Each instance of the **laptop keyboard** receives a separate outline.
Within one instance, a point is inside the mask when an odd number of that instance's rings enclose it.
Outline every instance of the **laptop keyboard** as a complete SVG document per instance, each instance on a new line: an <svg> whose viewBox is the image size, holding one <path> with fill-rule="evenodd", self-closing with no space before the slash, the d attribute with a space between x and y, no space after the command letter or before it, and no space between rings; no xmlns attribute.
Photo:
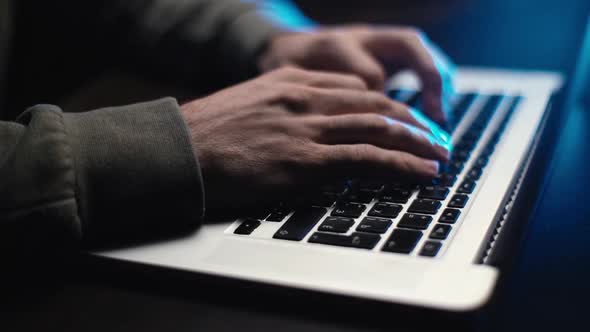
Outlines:
<svg viewBox="0 0 590 332"><path fill-rule="evenodd" d="M305 241L309 243L375 250L405 254L415 254L426 257L437 256L457 225L463 210L467 205L489 160L512 114L522 99L520 96L484 95L469 92L457 96L446 129L451 133L456 130L470 108L478 101L482 106L456 142L449 163L440 167L440 175L427 184L386 183L362 180L350 180L345 183L325 186L319 194L311 194L307 207L290 208L287 204L269 210L252 211L233 232L242 236L251 234L263 223L283 223L271 238L279 240ZM507 109L496 128L477 155L472 155L495 112L505 100L508 104ZM420 93L406 90L389 91L389 96L419 109ZM418 247L422 238L427 238Z"/></svg>

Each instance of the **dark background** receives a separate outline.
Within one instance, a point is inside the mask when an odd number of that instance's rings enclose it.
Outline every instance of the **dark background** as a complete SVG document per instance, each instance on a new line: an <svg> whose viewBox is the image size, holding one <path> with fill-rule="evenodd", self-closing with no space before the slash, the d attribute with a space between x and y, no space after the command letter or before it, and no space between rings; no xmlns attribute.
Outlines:
<svg viewBox="0 0 590 332"><path fill-rule="evenodd" d="M590 114L581 108L568 110L556 141L555 153L546 154L546 168L535 203L527 212L530 222L519 246L510 254L515 260L514 268L506 270L493 305L471 317L411 310L390 305L289 290L284 290L198 276L176 275L93 261L83 256L58 262L28 261L25 265L0 269L3 276L0 295L0 330L5 331L248 331L359 331L382 330L539 330L548 331L586 327L590 252L590 206L587 202L590 181L586 166L590 160L589 134ZM588 1L524 0L469 1L465 0L441 1L325 1L299 0L298 2L309 16L326 23L364 22L409 24L421 27L460 64L566 70L574 48L576 20L588 13ZM125 99L110 100L99 93L101 102L121 101ZM547 151L551 152L551 144L546 144Z"/></svg>

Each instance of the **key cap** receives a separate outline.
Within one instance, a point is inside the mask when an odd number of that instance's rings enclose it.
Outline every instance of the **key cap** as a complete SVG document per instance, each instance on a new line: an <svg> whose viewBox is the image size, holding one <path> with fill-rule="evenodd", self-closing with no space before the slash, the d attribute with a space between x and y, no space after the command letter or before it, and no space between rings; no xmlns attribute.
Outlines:
<svg viewBox="0 0 590 332"><path fill-rule="evenodd" d="M432 216L426 215L422 215L410 213L406 213L399 222L397 226L400 227L416 229L427 229L430 223L433 219Z"/></svg>
<svg viewBox="0 0 590 332"><path fill-rule="evenodd" d="M452 198L450 202L448 204L449 207L461 208L465 206L469 198L467 195L461 194L455 194Z"/></svg>
<svg viewBox="0 0 590 332"><path fill-rule="evenodd" d="M452 152L451 160L454 161L465 162L470 157L471 153L470 151L466 150L456 150Z"/></svg>
<svg viewBox="0 0 590 332"><path fill-rule="evenodd" d="M248 235L252 233L261 223L259 220L248 218L243 221L234 231L235 234L246 235Z"/></svg>
<svg viewBox="0 0 590 332"><path fill-rule="evenodd" d="M476 141L479 139L481 135L481 131L477 129L471 129L467 131L466 131L462 137L463 138L468 140L472 140Z"/></svg>
<svg viewBox="0 0 590 332"><path fill-rule="evenodd" d="M421 198L426 198L438 200L444 200L447 196L449 192L449 189L445 187L435 186L426 186L420 190L418 197Z"/></svg>
<svg viewBox="0 0 590 332"><path fill-rule="evenodd" d="M473 191L475 187L476 183L470 180L464 180L460 185L457 190L457 192L467 194L471 194Z"/></svg>
<svg viewBox="0 0 590 332"><path fill-rule="evenodd" d="M435 241L426 241L423 246L419 254L421 256L429 257L433 257L436 256L442 245L441 242Z"/></svg>
<svg viewBox="0 0 590 332"><path fill-rule="evenodd" d="M312 243L316 243L356 248L371 249L378 243L381 238L378 234L361 233L355 232L348 236L342 235L323 233L316 232L310 237L309 242Z"/></svg>
<svg viewBox="0 0 590 332"><path fill-rule="evenodd" d="M439 219L438 222L443 223L452 224L456 222L460 214L460 210L450 208L446 208Z"/></svg>
<svg viewBox="0 0 590 332"><path fill-rule="evenodd" d="M392 223L390 220L369 217L365 217L361 223L357 226L356 230L358 231L374 233L381 233L379 234L385 233Z"/></svg>
<svg viewBox="0 0 590 332"><path fill-rule="evenodd" d="M446 239L448 235L452 228L450 225L442 224L436 224L431 232L429 237L432 239L437 239L442 240Z"/></svg>
<svg viewBox="0 0 590 332"><path fill-rule="evenodd" d="M331 214L333 216L339 216L355 218L359 217L363 213L366 208L367 207L363 204L350 203L346 202L347 203L340 203L336 205Z"/></svg>
<svg viewBox="0 0 590 332"><path fill-rule="evenodd" d="M314 197L311 198L310 203L310 204L314 206L327 207L331 207L338 198L338 195L333 193L325 192L320 194L319 194Z"/></svg>
<svg viewBox="0 0 590 332"><path fill-rule="evenodd" d="M358 185L360 190L363 191L371 191L376 192L380 191L383 187L383 184L379 182L367 180L361 180Z"/></svg>
<svg viewBox="0 0 590 332"><path fill-rule="evenodd" d="M399 188L392 188L384 191L381 195L379 199L383 202L404 203L406 203L412 193L411 190Z"/></svg>
<svg viewBox="0 0 590 332"><path fill-rule="evenodd" d="M442 173L435 179L437 180L435 184L440 185L438 186L452 187L456 181L458 177L454 174Z"/></svg>
<svg viewBox="0 0 590 332"><path fill-rule="evenodd" d="M402 206L395 204L382 202L378 202L380 203L375 204L368 214L369 216L389 218L396 218L399 213L402 209Z"/></svg>
<svg viewBox="0 0 590 332"><path fill-rule="evenodd" d="M483 168L487 165L488 161L489 160L487 156L480 156L476 161L475 160L474 167Z"/></svg>
<svg viewBox="0 0 590 332"><path fill-rule="evenodd" d="M323 223L319 226L318 231L332 232L339 233L346 233L354 223L354 221L352 218L340 217L327 217Z"/></svg>
<svg viewBox="0 0 590 332"><path fill-rule="evenodd" d="M313 227L326 213L327 209L319 207L312 207L298 210L284 223L274 235L273 238L297 241L302 240L305 236Z"/></svg>
<svg viewBox="0 0 590 332"><path fill-rule="evenodd" d="M442 167L447 169L444 172L446 173L453 174L457 174L461 172L463 170L464 166L464 162L456 161L452 161L447 165Z"/></svg>
<svg viewBox="0 0 590 332"><path fill-rule="evenodd" d="M274 209L273 209L272 213L268 216L266 220L269 221L281 222L292 210L286 207L279 207Z"/></svg>
<svg viewBox="0 0 590 332"><path fill-rule="evenodd" d="M481 168L476 167L472 167L468 172L467 171L466 178L472 181L477 181L480 177L482 173L482 172Z"/></svg>
<svg viewBox="0 0 590 332"><path fill-rule="evenodd" d="M476 142L472 141L461 140L455 147L455 149L459 149L468 151L472 151L476 144Z"/></svg>
<svg viewBox="0 0 590 332"><path fill-rule="evenodd" d="M371 191L358 190L356 191L352 191L345 194L342 199L343 202L355 202L369 204L375 196L375 193Z"/></svg>
<svg viewBox="0 0 590 332"><path fill-rule="evenodd" d="M265 208L262 208L258 209L252 209L245 212L244 215L251 218L259 220L264 220L270 214L270 210Z"/></svg>
<svg viewBox="0 0 590 332"><path fill-rule="evenodd" d="M385 243L381 251L393 252L398 253L410 253L415 247L418 242L422 236L422 232L413 230L401 229L395 229Z"/></svg>
<svg viewBox="0 0 590 332"><path fill-rule="evenodd" d="M488 157L494 152L495 148L495 144L497 143L497 139L494 139L494 137L492 137L485 147L482 150L480 154L480 156L484 156Z"/></svg>
<svg viewBox="0 0 590 332"><path fill-rule="evenodd" d="M468 93L463 95L459 102L453 107L451 114L451 119L452 125L450 130L452 133L459 123L473 103L477 96L477 93Z"/></svg>
<svg viewBox="0 0 590 332"><path fill-rule="evenodd" d="M436 214L441 205L439 201L427 199L415 199L408 209L408 212L422 213L425 214Z"/></svg>

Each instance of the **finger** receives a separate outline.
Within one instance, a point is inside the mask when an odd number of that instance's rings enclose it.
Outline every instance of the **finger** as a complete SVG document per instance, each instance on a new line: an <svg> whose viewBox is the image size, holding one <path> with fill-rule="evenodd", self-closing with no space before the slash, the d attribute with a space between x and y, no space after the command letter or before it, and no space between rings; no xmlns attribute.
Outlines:
<svg viewBox="0 0 590 332"><path fill-rule="evenodd" d="M323 69L349 73L357 75L363 79L368 85L370 89L381 91L383 90L386 76L383 66L359 44L351 40L343 39L332 44L330 52L338 55L330 58L330 61L322 64Z"/></svg>
<svg viewBox="0 0 590 332"><path fill-rule="evenodd" d="M438 68L433 55L427 46L421 33L412 29L397 29L386 28L382 29L374 29L366 35L364 44L372 54L386 62L392 62L411 69L416 72L422 82L423 94L422 100L424 109L427 114L436 121L440 123L444 122L445 118L443 110L443 79L445 68L442 67Z"/></svg>
<svg viewBox="0 0 590 332"><path fill-rule="evenodd" d="M389 178L401 177L422 179L423 178L431 178L437 175L438 171L438 161L425 159L402 151L392 151L367 144L355 144L353 145L322 145L320 151L323 159L324 173L336 177L349 176L352 174L358 174Z"/></svg>
<svg viewBox="0 0 590 332"><path fill-rule="evenodd" d="M380 115L370 114L350 114L327 117L320 117L315 120L319 135L316 142L323 144L371 144L385 149L403 151L410 153L423 158L440 160L447 163L449 159L448 146L444 146L437 138L427 132L409 124Z"/></svg>
<svg viewBox="0 0 590 332"><path fill-rule="evenodd" d="M367 84L359 77L354 75L323 71L315 70L306 70L294 67L288 67L281 70L279 74L282 80L285 80L291 82L295 81L302 84L320 88L335 88L355 90L367 90L368 88Z"/></svg>
<svg viewBox="0 0 590 332"><path fill-rule="evenodd" d="M402 121L422 129L429 131L431 130L425 122L420 120L410 112L410 108L404 104L393 100L381 93L370 91L357 91L338 89L316 89L313 98L311 98L310 107L315 112L326 115L334 115L356 113L374 113L384 115L391 118Z"/></svg>

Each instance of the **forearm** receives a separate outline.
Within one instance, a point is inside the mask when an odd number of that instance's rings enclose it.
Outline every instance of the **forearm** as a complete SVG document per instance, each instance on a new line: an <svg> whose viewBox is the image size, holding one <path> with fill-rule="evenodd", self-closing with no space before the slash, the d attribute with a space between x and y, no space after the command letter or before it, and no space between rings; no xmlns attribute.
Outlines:
<svg viewBox="0 0 590 332"><path fill-rule="evenodd" d="M164 99L153 102L72 114L64 113L55 106L41 105L31 108L18 119L17 123L0 122L0 235L3 246L18 246L22 243L30 244L29 239L37 239L36 247L43 245L58 246L69 245L100 245L123 239L129 241L145 236L151 236L194 228L201 220L203 213L203 196L200 172L187 132L176 103L173 99Z"/></svg>

